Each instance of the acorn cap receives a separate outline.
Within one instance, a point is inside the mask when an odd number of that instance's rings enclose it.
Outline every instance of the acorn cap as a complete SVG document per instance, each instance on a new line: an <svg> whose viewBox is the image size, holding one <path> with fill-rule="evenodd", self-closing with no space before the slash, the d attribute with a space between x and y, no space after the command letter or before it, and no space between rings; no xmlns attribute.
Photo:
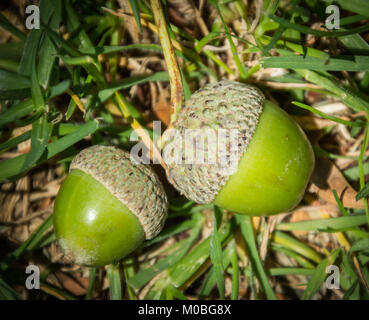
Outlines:
<svg viewBox="0 0 369 320"><path fill-rule="evenodd" d="M153 169L147 165L139 164L133 164L130 159L130 153L113 147L96 145L83 150L73 159L69 170L78 169L93 177L102 184L136 216L140 222L142 226L147 240L154 238L163 228L167 215L168 204L166 194L162 184Z"/></svg>
<svg viewBox="0 0 369 320"><path fill-rule="evenodd" d="M171 180L179 191L189 199L201 204L212 202L222 187L237 169L239 161L251 141L261 115L265 98L262 92L257 87L235 81L223 80L218 82L208 84L194 93L184 104L180 111L177 120L172 124L176 134L164 133L163 138L165 144L164 148L163 157L168 167ZM185 143L186 129L202 129L199 131L213 130L217 135L221 132L226 135L222 157L219 157L219 152L216 153L216 161L210 162L212 149L195 144L195 151L203 148L205 163L186 163L187 157L182 155L182 163L170 160L173 153L167 150L182 150L184 154L192 152ZM235 142L231 144L231 129L236 129L238 133ZM236 166L235 170L229 170L231 167L230 162L223 159L231 159ZM182 139L178 139L178 133ZM208 141L208 145L214 142Z"/></svg>

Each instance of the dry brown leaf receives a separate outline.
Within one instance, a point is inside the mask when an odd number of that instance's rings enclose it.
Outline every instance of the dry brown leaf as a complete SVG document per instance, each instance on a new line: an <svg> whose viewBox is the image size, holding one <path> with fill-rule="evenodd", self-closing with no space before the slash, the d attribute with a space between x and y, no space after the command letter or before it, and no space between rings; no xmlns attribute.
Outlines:
<svg viewBox="0 0 369 320"><path fill-rule="evenodd" d="M355 199L357 192L352 188L343 175L339 169L329 160L325 158L317 158L315 169L311 179L312 183L309 189L310 192L315 193L318 197L331 204L336 204L336 202L332 191L336 190L338 195L342 202L345 207L352 208L364 208L362 201L356 201Z"/></svg>
<svg viewBox="0 0 369 320"><path fill-rule="evenodd" d="M152 106L153 111L158 119L167 126L169 125L170 121L170 115L171 109L169 104L165 96L164 97L165 91L166 90L157 90L156 86L152 83L150 86L152 97Z"/></svg>
<svg viewBox="0 0 369 320"><path fill-rule="evenodd" d="M61 283L65 289L74 295L77 296L85 295L87 291L88 285L88 278L83 277L81 273L76 273L72 276L68 274L62 272L56 271L55 275Z"/></svg>

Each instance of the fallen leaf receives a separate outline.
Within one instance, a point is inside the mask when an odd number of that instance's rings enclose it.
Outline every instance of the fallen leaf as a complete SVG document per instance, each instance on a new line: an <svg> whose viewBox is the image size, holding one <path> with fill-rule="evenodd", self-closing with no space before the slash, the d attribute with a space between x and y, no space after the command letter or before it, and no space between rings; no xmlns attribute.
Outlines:
<svg viewBox="0 0 369 320"><path fill-rule="evenodd" d="M165 96L165 90L157 90L156 86L154 84L150 84L151 93L152 97L152 101L153 111L158 119L166 125L164 126L168 126L170 122L170 107L168 102Z"/></svg>
<svg viewBox="0 0 369 320"><path fill-rule="evenodd" d="M318 197L331 204L337 204L332 191L336 190L338 195L342 202L345 207L350 208L364 208L363 201L356 201L355 196L356 198L357 191L354 190L347 181L341 172L329 159L323 158L317 158L315 168L311 180L312 183L309 189L309 191L317 195Z"/></svg>
<svg viewBox="0 0 369 320"><path fill-rule="evenodd" d="M72 276L62 272L57 271L55 274L58 279L62 284L65 289L71 293L76 296L80 296L86 294L88 286L88 278L82 277L82 273L76 273Z"/></svg>

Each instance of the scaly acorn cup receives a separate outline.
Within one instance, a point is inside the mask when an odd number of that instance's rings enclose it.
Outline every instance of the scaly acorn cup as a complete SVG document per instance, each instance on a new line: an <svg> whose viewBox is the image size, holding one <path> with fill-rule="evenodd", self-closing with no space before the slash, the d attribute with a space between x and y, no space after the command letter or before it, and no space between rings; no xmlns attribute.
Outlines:
<svg viewBox="0 0 369 320"><path fill-rule="evenodd" d="M233 81L225 80L209 84L198 90L186 101L173 125L174 133L169 133L172 129L168 129L163 135L164 147L163 157L169 169L170 180L179 191L189 199L201 204L214 203L220 207L236 213L251 215L272 215L288 211L295 207L301 200L314 167L315 160L311 145L301 128L287 113L265 98L262 92L253 86ZM186 144L188 129L195 129L199 131L198 136L208 136L204 132L210 129L217 137L222 130L227 142L217 151L216 160L211 163L211 139L207 138L207 146L200 145L198 141L193 144ZM203 150L205 163L189 163L187 155L196 153ZM238 134L231 144L231 129L236 130ZM224 156L218 156L222 151Z"/></svg>
<svg viewBox="0 0 369 320"><path fill-rule="evenodd" d="M63 252L73 260L76 264L88 266L101 266L118 261L132 252L146 239L153 239L162 229L167 216L167 198L163 187L154 171L148 166L141 164L132 164L129 153L113 147L96 145L82 150L72 161L69 174L62 184L55 201L53 222L56 235Z"/></svg>

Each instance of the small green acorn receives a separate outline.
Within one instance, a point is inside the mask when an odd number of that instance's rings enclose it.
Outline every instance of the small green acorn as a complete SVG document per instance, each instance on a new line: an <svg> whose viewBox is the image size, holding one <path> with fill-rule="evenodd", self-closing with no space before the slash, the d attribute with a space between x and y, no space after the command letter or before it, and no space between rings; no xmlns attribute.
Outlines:
<svg viewBox="0 0 369 320"><path fill-rule="evenodd" d="M162 229L167 216L167 198L163 186L154 171L148 166L141 164L132 164L129 153L113 147L97 145L82 150L72 161L69 174L62 184L56 198L53 219L55 233L63 252L77 264L88 266L101 266L118 261L132 252L146 239L153 239Z"/></svg>
<svg viewBox="0 0 369 320"><path fill-rule="evenodd" d="M184 138L188 129L204 131L210 129L217 133L224 129L230 136L230 130L237 130L236 150L231 148L230 139L223 147L224 158L217 156L215 163L206 162L202 164L173 161L170 155L179 150L184 154L194 152L178 136L164 132L164 159L167 164L170 180L179 191L189 199L201 204L212 203L233 212L250 215L271 215L288 211L295 207L301 200L314 167L315 160L312 148L305 134L295 121L284 111L265 98L261 91L253 86L233 81L224 80L219 82L209 84L198 90L185 102L172 126ZM230 163L223 160L235 157L236 169L230 172ZM210 159L210 152L205 148L205 160ZM167 146L173 152L165 152ZM196 150L203 148L195 145ZM182 160L187 160L186 156L182 156Z"/></svg>

